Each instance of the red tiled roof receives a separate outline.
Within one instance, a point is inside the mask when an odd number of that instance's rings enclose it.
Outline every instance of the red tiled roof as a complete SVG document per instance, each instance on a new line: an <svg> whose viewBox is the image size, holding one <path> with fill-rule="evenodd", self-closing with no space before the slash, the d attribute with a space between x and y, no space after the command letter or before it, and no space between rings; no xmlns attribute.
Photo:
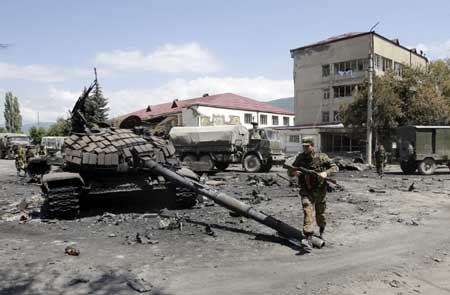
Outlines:
<svg viewBox="0 0 450 295"><path fill-rule="evenodd" d="M147 111L148 107L119 117L118 120L134 115L139 117L144 120L180 112L184 108L195 105L206 106L218 108L232 109L254 111L289 115L294 115L294 113L278 107L246 97L230 93L225 93L214 95L184 100L176 100L176 107L172 108L173 104L173 101L171 102L150 106L150 111Z"/></svg>

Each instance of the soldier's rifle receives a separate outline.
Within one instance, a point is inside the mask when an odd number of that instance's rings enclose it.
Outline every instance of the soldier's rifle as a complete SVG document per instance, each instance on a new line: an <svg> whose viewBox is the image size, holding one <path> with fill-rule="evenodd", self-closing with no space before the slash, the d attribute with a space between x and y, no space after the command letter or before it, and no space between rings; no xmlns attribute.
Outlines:
<svg viewBox="0 0 450 295"><path fill-rule="evenodd" d="M331 183L335 185L338 185L336 180L326 177L324 178L319 175L319 173L313 170L304 168L305 167L298 167L288 164L285 163L283 166L285 168L298 171L305 175L314 175L325 180L327 182Z"/></svg>

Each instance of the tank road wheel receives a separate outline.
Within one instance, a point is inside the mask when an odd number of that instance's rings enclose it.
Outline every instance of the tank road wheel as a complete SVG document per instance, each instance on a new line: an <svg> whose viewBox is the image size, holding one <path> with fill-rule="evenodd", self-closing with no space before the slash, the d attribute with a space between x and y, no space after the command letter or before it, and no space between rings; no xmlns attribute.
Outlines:
<svg viewBox="0 0 450 295"><path fill-rule="evenodd" d="M419 163L418 168L419 173L423 175L433 175L436 169L436 165L433 159L429 158L427 158L425 159Z"/></svg>
<svg viewBox="0 0 450 295"><path fill-rule="evenodd" d="M200 156L199 160L201 163L203 167L204 164L205 170L209 171L213 170L214 166L214 162L213 161L209 155L205 154L205 155Z"/></svg>
<svg viewBox="0 0 450 295"><path fill-rule="evenodd" d="M402 170L404 174L413 174L417 168L415 162L411 161L402 161L400 164L401 170Z"/></svg>
<svg viewBox="0 0 450 295"><path fill-rule="evenodd" d="M77 217L79 213L80 207L80 192L78 187L65 187L61 188L53 189L45 195L45 199L42 205L41 210L41 217L45 219L51 219L55 218L60 219L73 219Z"/></svg>
<svg viewBox="0 0 450 295"><path fill-rule="evenodd" d="M253 154L250 154L246 156L243 161L243 166L246 171L252 173L259 172L261 168L261 162L257 155Z"/></svg>
<svg viewBox="0 0 450 295"><path fill-rule="evenodd" d="M220 162L216 162L215 165L216 166L218 170L222 171L226 170L229 166L229 163Z"/></svg>

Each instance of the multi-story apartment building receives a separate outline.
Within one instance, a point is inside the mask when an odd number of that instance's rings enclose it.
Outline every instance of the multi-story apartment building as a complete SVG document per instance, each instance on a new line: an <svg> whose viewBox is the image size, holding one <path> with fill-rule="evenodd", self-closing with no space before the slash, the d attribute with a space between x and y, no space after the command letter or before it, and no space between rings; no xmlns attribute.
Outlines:
<svg viewBox="0 0 450 295"><path fill-rule="evenodd" d="M401 45L397 39L391 40L374 32L364 32L362 33L349 33L327 39L316 43L291 50L291 56L294 60L295 114L295 124L299 125L312 124L310 125L335 123L339 123L339 106L343 103L351 101L353 92L367 77L369 51L373 51L374 69L375 74L381 74L391 69L400 76L405 65L412 66L426 66L428 60L422 53L418 53L415 49L409 49Z"/></svg>

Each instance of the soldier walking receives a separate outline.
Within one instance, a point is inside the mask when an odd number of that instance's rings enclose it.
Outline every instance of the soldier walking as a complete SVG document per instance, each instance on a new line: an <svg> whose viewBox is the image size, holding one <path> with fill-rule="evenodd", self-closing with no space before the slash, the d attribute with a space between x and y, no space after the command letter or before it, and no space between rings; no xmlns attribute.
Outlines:
<svg viewBox="0 0 450 295"><path fill-rule="evenodd" d="M338 171L338 167L330 161L329 157L323 153L316 153L314 149L314 143L312 137L304 137L302 140L303 152L298 154L292 166L295 167L302 167L309 170L313 170L318 174L302 174L299 170L289 169L288 173L291 177L298 176L300 187L300 195L304 214L303 233L306 237L302 242L304 249L308 251L312 251L312 237L314 233L314 218L319 228L319 232L321 239L323 237L326 225L325 213L326 207L326 199L327 185L325 178L332 175ZM315 219L313 214L315 208Z"/></svg>
<svg viewBox="0 0 450 295"><path fill-rule="evenodd" d="M384 146L380 144L375 152L375 161L377 173L378 174L380 178L382 178L384 173L384 169L386 157Z"/></svg>
<svg viewBox="0 0 450 295"><path fill-rule="evenodd" d="M22 171L26 174L25 166L26 160L26 151L24 147L20 146L15 149L15 164L17 172L17 175L20 176Z"/></svg>

